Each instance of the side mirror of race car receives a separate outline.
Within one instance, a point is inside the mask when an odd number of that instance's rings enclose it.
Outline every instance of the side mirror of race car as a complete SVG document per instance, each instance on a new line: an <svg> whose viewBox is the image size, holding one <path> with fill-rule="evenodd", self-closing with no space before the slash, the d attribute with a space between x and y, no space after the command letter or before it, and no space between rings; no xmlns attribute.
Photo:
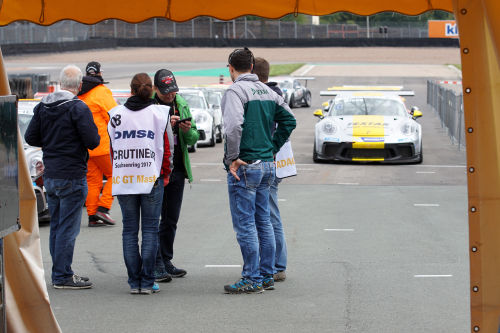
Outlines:
<svg viewBox="0 0 500 333"><path fill-rule="evenodd" d="M418 107L414 106L413 106L410 111L410 114L415 118L422 117L423 114L422 113L419 109Z"/></svg>
<svg viewBox="0 0 500 333"><path fill-rule="evenodd" d="M314 116L321 118L323 117L323 111L320 109L316 109L313 114L314 114Z"/></svg>

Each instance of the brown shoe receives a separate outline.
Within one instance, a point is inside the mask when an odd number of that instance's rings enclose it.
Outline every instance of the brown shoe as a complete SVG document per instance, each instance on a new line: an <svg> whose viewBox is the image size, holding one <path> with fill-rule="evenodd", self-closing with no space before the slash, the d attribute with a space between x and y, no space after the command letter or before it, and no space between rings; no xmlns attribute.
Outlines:
<svg viewBox="0 0 500 333"><path fill-rule="evenodd" d="M286 275L285 271L280 271L273 275L273 277L275 282L281 282L285 280L286 279Z"/></svg>

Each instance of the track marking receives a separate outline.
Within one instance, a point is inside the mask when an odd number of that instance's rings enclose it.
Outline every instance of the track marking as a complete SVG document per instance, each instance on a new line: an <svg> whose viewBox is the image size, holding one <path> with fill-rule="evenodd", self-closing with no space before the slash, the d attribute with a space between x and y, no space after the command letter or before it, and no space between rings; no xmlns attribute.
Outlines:
<svg viewBox="0 0 500 333"><path fill-rule="evenodd" d="M279 202L285 202L288 200L284 199L278 199Z"/></svg>
<svg viewBox="0 0 500 333"><path fill-rule="evenodd" d="M205 268L239 268L242 266L240 265L205 265Z"/></svg>
<svg viewBox="0 0 500 333"><path fill-rule="evenodd" d="M219 182L222 180L220 179L200 179L200 181L209 182Z"/></svg>
<svg viewBox="0 0 500 333"><path fill-rule="evenodd" d="M468 166L464 165L406 165L405 167L427 168L465 168ZM198 162L196 163L192 163L191 166L218 166L223 167L223 165L221 162L213 163L205 162L207 163ZM316 167L320 166L316 163L297 163L296 166L299 167L303 167L310 166Z"/></svg>
<svg viewBox="0 0 500 333"><path fill-rule="evenodd" d="M337 183L337 185L359 185L359 183Z"/></svg>
<svg viewBox="0 0 500 333"><path fill-rule="evenodd" d="M337 231L348 232L352 232L356 230L353 229L324 229L324 231Z"/></svg>
<svg viewBox="0 0 500 333"><path fill-rule="evenodd" d="M297 171L313 171L316 169L310 168L297 168Z"/></svg>
<svg viewBox="0 0 500 333"><path fill-rule="evenodd" d="M450 274L448 275L414 275L415 278L432 278L437 277L435 278L440 277L452 277L454 276Z"/></svg>
<svg viewBox="0 0 500 333"><path fill-rule="evenodd" d="M437 173L433 171L426 171L428 172L424 171L417 171L416 174L433 174Z"/></svg>
<svg viewBox="0 0 500 333"><path fill-rule="evenodd" d="M437 204L414 204L415 207L438 207L441 205Z"/></svg>
<svg viewBox="0 0 500 333"><path fill-rule="evenodd" d="M293 73L293 76L303 76L305 75L316 66L314 65L305 65L298 70Z"/></svg>

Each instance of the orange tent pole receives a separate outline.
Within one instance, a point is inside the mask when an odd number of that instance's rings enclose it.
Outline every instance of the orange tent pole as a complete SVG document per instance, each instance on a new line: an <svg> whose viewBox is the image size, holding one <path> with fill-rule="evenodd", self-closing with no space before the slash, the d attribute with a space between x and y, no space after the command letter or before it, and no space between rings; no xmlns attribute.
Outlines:
<svg viewBox="0 0 500 333"><path fill-rule="evenodd" d="M19 197L21 230L10 234L4 237L4 252L5 304L7 327L8 332L28 332L39 333L52 332L56 333L61 332L59 326L50 306L49 298L45 282L40 244L37 214L36 201L21 138L19 136L17 142L19 161L18 167L19 177ZM0 97L11 93L2 55L0 49Z"/></svg>
<svg viewBox="0 0 500 333"><path fill-rule="evenodd" d="M0 48L0 96L10 95L11 93L10 87L8 82L8 78L7 74L5 70L3 58L2 53ZM1 0L0 1L0 6L1 4Z"/></svg>
<svg viewBox="0 0 500 333"><path fill-rule="evenodd" d="M500 222L500 138L500 78L499 61L496 50L499 45L495 45L495 38L499 36L494 33L493 26L499 22L488 22L487 4L498 0L454 0L454 11L459 27L461 54L463 73L463 92L467 153L469 236L471 314L471 332L497 332L499 326L500 304Z"/></svg>

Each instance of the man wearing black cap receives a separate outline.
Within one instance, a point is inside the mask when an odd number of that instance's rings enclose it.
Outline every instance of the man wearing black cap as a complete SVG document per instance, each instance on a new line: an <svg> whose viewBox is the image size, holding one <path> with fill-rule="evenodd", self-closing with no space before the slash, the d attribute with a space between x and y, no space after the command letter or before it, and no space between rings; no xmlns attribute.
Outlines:
<svg viewBox="0 0 500 333"><path fill-rule="evenodd" d="M177 268L172 264L173 252L173 245L182 203L185 179L187 178L190 183L193 181L188 151L188 145L193 145L197 142L199 135L187 103L181 96L177 94L179 90L174 76L172 72L165 69L161 69L156 72L154 79L155 103L170 106L171 124L174 134L174 145L173 170L170 176L169 184L165 187L164 192L160 226L159 227L159 246L155 274L156 281L161 282L167 282L171 280L171 277L181 277L187 274L186 270Z"/></svg>
<svg viewBox="0 0 500 333"><path fill-rule="evenodd" d="M92 112L94 122L101 137L101 142L97 148L89 151L88 170L87 174L88 192L86 204L89 222L88 227L95 227L115 224L109 213L113 201L112 192L112 166L110 156L110 143L107 129L107 125L109 121L108 111L117 106L110 89L105 86L102 76L101 66L99 62L92 61L87 64L86 69L86 74L83 78L82 88L78 95L81 100L86 103L89 108ZM108 180L103 189L103 175Z"/></svg>

